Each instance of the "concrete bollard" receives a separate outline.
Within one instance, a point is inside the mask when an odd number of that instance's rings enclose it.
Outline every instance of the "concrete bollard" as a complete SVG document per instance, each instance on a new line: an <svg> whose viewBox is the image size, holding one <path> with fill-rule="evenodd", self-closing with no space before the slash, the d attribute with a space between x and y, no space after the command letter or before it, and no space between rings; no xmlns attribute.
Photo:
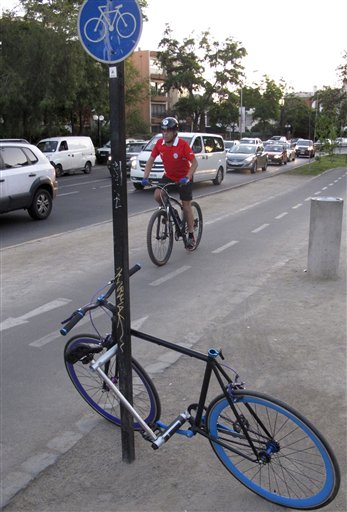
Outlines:
<svg viewBox="0 0 347 512"><path fill-rule="evenodd" d="M309 237L308 258L308 273L314 277L327 278L336 278L338 269L341 241L342 222L343 214L343 199L332 197L320 197L311 198L310 219Z"/></svg>

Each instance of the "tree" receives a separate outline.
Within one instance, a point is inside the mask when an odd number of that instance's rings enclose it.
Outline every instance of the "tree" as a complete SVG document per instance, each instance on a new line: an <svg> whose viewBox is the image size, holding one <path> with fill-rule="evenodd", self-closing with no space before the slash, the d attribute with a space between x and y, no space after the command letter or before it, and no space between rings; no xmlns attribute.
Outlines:
<svg viewBox="0 0 347 512"><path fill-rule="evenodd" d="M212 39L208 31L203 32L198 38L192 37L184 39L181 43L172 37L172 32L167 24L162 40L159 44L159 48L163 48L158 55L158 60L166 75L164 87L167 92L172 88L178 89L182 96L175 106L175 110L186 118L191 118L193 122L193 129L205 131L205 114L209 111L216 101L222 102L224 97L229 94L229 88L238 84L242 76L243 68L241 60L248 53L239 43L228 37L222 44ZM206 79L205 75L209 75L210 79Z"/></svg>
<svg viewBox="0 0 347 512"><path fill-rule="evenodd" d="M258 121L258 125L255 129L259 128L263 137L271 131L271 122L275 120L279 122L281 112L280 101L283 97L284 86L282 83L278 85L271 79L266 75L259 86L260 98L256 103L254 111L253 118Z"/></svg>

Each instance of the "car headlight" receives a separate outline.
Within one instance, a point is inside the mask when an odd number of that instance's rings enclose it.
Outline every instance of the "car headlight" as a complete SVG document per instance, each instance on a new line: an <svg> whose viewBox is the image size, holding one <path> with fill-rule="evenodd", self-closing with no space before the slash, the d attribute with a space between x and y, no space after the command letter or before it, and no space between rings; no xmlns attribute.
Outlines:
<svg viewBox="0 0 347 512"><path fill-rule="evenodd" d="M253 160L253 156L251 156L247 157L244 161L245 163L249 163Z"/></svg>
<svg viewBox="0 0 347 512"><path fill-rule="evenodd" d="M134 156L130 158L130 165L131 169L136 169L137 165L137 158L138 157Z"/></svg>

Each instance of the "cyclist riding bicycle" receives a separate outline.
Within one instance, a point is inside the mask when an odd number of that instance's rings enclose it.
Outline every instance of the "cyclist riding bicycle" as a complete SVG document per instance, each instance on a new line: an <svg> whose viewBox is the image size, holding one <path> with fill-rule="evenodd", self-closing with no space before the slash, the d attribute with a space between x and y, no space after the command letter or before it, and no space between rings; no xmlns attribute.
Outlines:
<svg viewBox="0 0 347 512"><path fill-rule="evenodd" d="M193 214L191 206L192 196L192 177L198 166L198 163L192 150L189 145L185 140L178 137L178 120L172 117L168 117L162 120L161 125L163 137L157 141L146 164L144 172L144 177L141 183L144 186L149 185L149 176L156 157L160 154L164 167L164 175L161 180L161 184L174 183L181 185L179 190L180 198L182 202L185 217L188 227L188 236L186 248L189 250L193 250L195 246L194 233L194 223ZM158 187L154 194L155 200L162 205L162 192Z"/></svg>

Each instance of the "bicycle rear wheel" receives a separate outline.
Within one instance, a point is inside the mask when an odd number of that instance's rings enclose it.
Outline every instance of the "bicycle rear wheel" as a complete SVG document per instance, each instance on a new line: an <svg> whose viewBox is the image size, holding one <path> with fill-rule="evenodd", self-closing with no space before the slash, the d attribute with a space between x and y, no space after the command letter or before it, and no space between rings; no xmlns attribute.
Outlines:
<svg viewBox="0 0 347 512"><path fill-rule="evenodd" d="M87 403L99 414L116 425L121 426L120 405L119 400L108 386L104 382L98 373L90 370L88 362L92 358L84 356L74 364L68 361L68 354L77 350L79 346L100 344L100 340L97 336L91 335L77 335L69 340L66 345L64 351L64 358L66 369L72 382L77 390ZM151 379L145 371L136 360L132 358L133 402L134 407L147 423L153 423L159 419L161 411L160 400L157 392ZM117 354L101 368L118 388L119 382L119 374L118 373ZM96 354L91 352L95 361L108 350L105 347L100 353ZM132 425L135 430L140 430L141 426L136 422Z"/></svg>
<svg viewBox="0 0 347 512"><path fill-rule="evenodd" d="M159 209L154 212L149 221L147 232L147 247L150 259L155 265L162 266L169 260L173 246L173 230L165 210Z"/></svg>
<svg viewBox="0 0 347 512"><path fill-rule="evenodd" d="M200 243L202 235L203 227L203 221L202 212L200 207L198 203L194 201L192 201L191 205L193 214L194 224L194 231L195 245L193 250L196 250ZM185 223L185 232L188 233L188 230L187 223Z"/></svg>
<svg viewBox="0 0 347 512"><path fill-rule="evenodd" d="M210 439L213 450L228 471L249 489L269 501L285 507L308 510L322 507L332 501L338 492L340 480L339 467L332 450L322 435L300 414L284 403L262 394L249 391L234 391L233 400L238 418L223 394L217 397L209 406L206 416L207 428L211 436L219 440L223 445ZM242 426L250 437L256 451L256 456L247 439Z"/></svg>

